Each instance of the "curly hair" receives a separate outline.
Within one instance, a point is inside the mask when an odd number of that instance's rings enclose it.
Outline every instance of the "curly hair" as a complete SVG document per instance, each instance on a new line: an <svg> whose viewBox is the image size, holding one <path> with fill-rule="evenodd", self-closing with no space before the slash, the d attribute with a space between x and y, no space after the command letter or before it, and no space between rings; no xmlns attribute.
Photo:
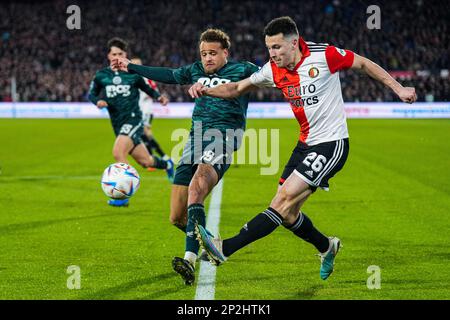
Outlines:
<svg viewBox="0 0 450 320"><path fill-rule="evenodd" d="M202 42L219 42L221 45L223 49L228 49L231 47L231 43L230 38L225 32L219 29L217 29L209 28L201 34L199 41L199 43Z"/></svg>

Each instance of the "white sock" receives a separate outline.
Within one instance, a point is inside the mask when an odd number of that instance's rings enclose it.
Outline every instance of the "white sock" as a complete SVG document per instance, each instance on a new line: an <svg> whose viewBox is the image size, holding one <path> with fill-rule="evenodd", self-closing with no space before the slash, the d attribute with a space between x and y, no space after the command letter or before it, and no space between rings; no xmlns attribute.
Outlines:
<svg viewBox="0 0 450 320"><path fill-rule="evenodd" d="M188 261L189 261L194 267L197 259L197 254L194 253L189 251L186 251L185 254L184 259Z"/></svg>

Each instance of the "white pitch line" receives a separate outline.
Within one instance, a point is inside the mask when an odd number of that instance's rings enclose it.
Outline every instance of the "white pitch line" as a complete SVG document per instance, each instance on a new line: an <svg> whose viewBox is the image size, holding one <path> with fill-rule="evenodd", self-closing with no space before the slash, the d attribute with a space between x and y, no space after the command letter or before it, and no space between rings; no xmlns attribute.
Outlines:
<svg viewBox="0 0 450 320"><path fill-rule="evenodd" d="M215 294L215 289L216 267L209 262L201 261L197 287L196 292L195 300L214 300ZM223 178L215 187L212 192L210 204L206 223L206 227L213 235L217 236L219 231L219 227L221 211L221 206L223 186Z"/></svg>

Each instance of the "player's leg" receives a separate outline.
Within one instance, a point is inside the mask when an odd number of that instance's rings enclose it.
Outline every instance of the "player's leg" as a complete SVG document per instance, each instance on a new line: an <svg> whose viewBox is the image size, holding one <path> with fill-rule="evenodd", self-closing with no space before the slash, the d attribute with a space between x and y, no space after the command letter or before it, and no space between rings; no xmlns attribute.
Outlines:
<svg viewBox="0 0 450 320"><path fill-rule="evenodd" d="M340 244L340 240L336 238L329 238L316 229L309 218L303 213L298 214L301 207L312 193L315 187L306 182L299 176L297 171L294 171L279 190L272 202L270 207L267 211L272 214L278 212L283 219L284 222L295 235L312 244L316 247L320 254L321 258L321 264L320 275L323 280L327 279L333 271L334 259L339 249ZM234 241L229 244L224 241L222 250L225 256L234 252L234 251L227 252L227 246L234 250L238 249L243 245L235 240L242 241L239 236L229 240ZM260 229L270 233L272 229L269 228L270 223L266 223ZM243 241L252 242L254 235L246 235ZM277 225L272 225L273 231Z"/></svg>
<svg viewBox="0 0 450 320"><path fill-rule="evenodd" d="M336 141L323 143L312 147L306 153L309 155L314 154L314 159L308 157L299 163L294 172L306 182L310 185L313 191L319 187L327 190L329 186L327 181L334 176L337 172L341 170L348 156L348 139L345 139ZM325 253L330 247L326 245L331 241L325 241L325 236L316 229L306 214L302 211L295 217L295 221L288 221L284 226L304 240L314 245L320 253Z"/></svg>
<svg viewBox="0 0 450 320"><path fill-rule="evenodd" d="M159 169L165 169L167 173L170 182L173 182L174 168L173 162L170 159L166 161L155 156L150 155L144 144L142 142L141 137L143 133L143 124L142 119L137 118L128 119L116 132L118 133L113 153L120 155L121 158L127 158L122 154L126 150L139 164L145 168L151 167Z"/></svg>
<svg viewBox="0 0 450 320"><path fill-rule="evenodd" d="M209 240L207 236L203 235L203 238L200 233L200 240L204 246L209 246L214 250L214 244L219 245L219 259L215 259L213 254L209 256L218 263L225 259L225 258L246 245L256 240L269 234L273 231L283 222L284 218L275 208L270 207L259 214L246 224L244 226L239 233L235 237L222 241L217 239L216 243L208 243ZM298 144L292 153L292 154L286 166L280 181L281 184L289 178L301 158L300 147ZM302 199L306 199L309 195L308 186L303 183L303 181L299 181L301 182L299 193L303 195L293 207L298 208L302 202ZM283 188L287 188L288 185L284 184L279 186L274 201L282 195ZM289 215L287 220L291 219ZM224 253L220 251L224 249ZM298 209L292 209L293 211ZM200 227L199 231L202 231Z"/></svg>
<svg viewBox="0 0 450 320"><path fill-rule="evenodd" d="M157 161L161 159L150 155L148 151L143 143L141 143L137 145L131 150L130 155L134 158L136 162L144 168L153 167L159 169L166 169L168 164L164 161Z"/></svg>
<svg viewBox="0 0 450 320"><path fill-rule="evenodd" d="M226 258L238 250L255 241L270 234L285 221L294 221L295 217L298 213L298 209L302 203L304 203L312 191L310 189L308 184L295 175L291 174L275 196L268 208L249 221L245 225L235 237L223 241L223 254Z"/></svg>
<svg viewBox="0 0 450 320"><path fill-rule="evenodd" d="M215 139L213 144L209 141L202 141L202 147L199 153L195 153L195 144L192 144L193 138L192 136L184 148L182 159L179 163L190 164L190 173L194 172L189 184L188 195L188 205L187 209L188 215L186 230L186 248L184 258L175 257L173 261L174 268L183 278L186 284L193 284L195 277L195 265L199 249L199 244L195 236L195 226L200 225L206 234L211 235L205 228L206 217L204 205L204 201L214 187L223 176L230 166L232 149L228 151L227 141L226 137ZM177 177L181 175L179 170L182 165L177 166Z"/></svg>
<svg viewBox="0 0 450 320"><path fill-rule="evenodd" d="M128 163L127 155L132 149L134 145L131 139L127 136L121 135L117 135L113 148L113 156L116 162ZM129 203L129 199L109 199L108 204L115 207L126 207Z"/></svg>
<svg viewBox="0 0 450 320"><path fill-rule="evenodd" d="M289 215L289 218L283 221L283 226L287 229L294 233L293 234L307 242L311 243L321 254L327 251L329 247L329 239L314 226L311 220L304 212L305 211L300 210L304 203L309 197L313 192L308 192L303 199L303 200L298 203L297 207L293 209L293 213Z"/></svg>
<svg viewBox="0 0 450 320"><path fill-rule="evenodd" d="M192 165L180 163L176 169L174 181L172 185L171 198L170 223L185 233L186 233L187 220L188 194L189 186L193 176L192 171Z"/></svg>
<svg viewBox="0 0 450 320"><path fill-rule="evenodd" d="M245 245L270 233L277 227L277 223L283 222L287 226L298 236L314 245L321 254L328 251L330 243L329 239L315 228L309 218L304 214L299 215L299 210L309 196L314 192L317 187L328 188L328 179L341 169L347 157L348 151L348 140L340 140L338 141L321 144L313 147L307 147L300 144L295 148L290 160L287 165L282 177L286 177L286 172L290 174L273 199L270 206L264 213L267 217L272 218L273 225L262 215L255 217L253 224L257 225L257 222L265 227L260 227L254 233L250 232L250 227L243 229L239 235L229 241L224 240L223 245L223 252L225 256L233 253Z"/></svg>
<svg viewBox="0 0 450 320"><path fill-rule="evenodd" d="M192 167L190 164L190 160L191 152L189 143L184 147L183 155L177 167L171 193L171 201L170 222L185 233L186 233L187 215L188 187L192 178ZM172 260L172 267L175 272L179 274L187 285L191 285L195 280L195 268L192 264L180 257L174 257Z"/></svg>
<svg viewBox="0 0 450 320"><path fill-rule="evenodd" d="M134 145L132 140L130 137L123 135L118 135L116 138L113 148L113 156L116 162L128 163L128 161L127 157L130 151L133 149Z"/></svg>
<svg viewBox="0 0 450 320"><path fill-rule="evenodd" d="M170 159L166 160L150 155L148 151L143 143L139 143L132 149L130 154L142 167L147 168L151 167L153 168L166 170L170 182L174 181L173 180L174 172L174 164Z"/></svg>
<svg viewBox="0 0 450 320"><path fill-rule="evenodd" d="M206 198L217 183L219 179L219 176L214 167L208 164L199 164L189 186L188 193L188 205L187 209L188 217L186 231L186 238L185 259L195 265L199 249L199 244L195 237L194 230L196 224L206 227L206 215L204 206L204 202Z"/></svg>
<svg viewBox="0 0 450 320"><path fill-rule="evenodd" d="M205 219L204 201L218 180L218 176L212 165L203 164L199 164L187 190L181 187L173 190L173 195L178 195L182 192L182 197L187 200L184 204L180 201L175 201L171 203L180 211L171 211L171 222L175 216L178 221L186 217L181 215L185 212L187 206L186 244L186 248L184 258L178 257L174 257L172 261L172 266L175 271L180 274L186 285L192 285L195 280L195 266L199 249L198 241L196 240L194 230L197 223L205 228Z"/></svg>
<svg viewBox="0 0 450 320"><path fill-rule="evenodd" d="M141 138L147 149L151 156L153 154L151 146L151 140L148 133L150 127L146 126L144 128L144 131L141 137Z"/></svg>
<svg viewBox="0 0 450 320"><path fill-rule="evenodd" d="M309 157L313 154L321 161L324 166L317 163L312 164L304 159L290 175L284 184L279 189L269 208L264 213L274 222L271 229L268 223L263 223L263 218L259 219L260 224L258 232L251 234L247 232L250 228L248 223L236 237L222 241L218 239L211 239L200 231L201 240L212 261L217 264L225 260L227 256L238 250L242 247L270 233L276 228L282 218L284 223L294 234L311 243L319 250L321 261L320 275L323 280L327 279L333 271L335 257L340 247L340 240L335 237L327 238L314 227L311 221L304 213L298 214L299 210L308 197L318 187L328 189L328 180L342 168L348 156L348 138L337 141L322 144L315 147L313 153L310 150L306 153ZM255 226L259 215L252 220ZM294 154L290 159L295 159ZM311 166L314 172L310 171Z"/></svg>
<svg viewBox="0 0 450 320"><path fill-rule="evenodd" d="M197 228L196 233L200 243L207 253L212 263L217 265L224 261L234 253L249 244L270 234L284 222L282 221L292 219L291 215L298 211L300 204L304 202L311 193L309 185L299 178L292 174L283 185L272 201L270 206L245 224L238 234L231 238L223 240L217 239L213 239L205 233L202 227Z"/></svg>
<svg viewBox="0 0 450 320"><path fill-rule="evenodd" d="M295 174L292 175L297 178L303 181L301 182L309 187L301 196L301 200L297 202L296 206L291 206L290 211L286 219L284 219L283 225L297 236L315 246L315 247L321 254L327 251L329 247L329 238L316 229L309 217L300 210L303 205L315 188L310 186ZM289 191L281 187L280 193L274 200L271 206L283 212L285 207L289 206Z"/></svg>
<svg viewBox="0 0 450 320"><path fill-rule="evenodd" d="M230 166L232 157L231 156L234 149L234 143L225 136L215 138L213 146L207 141L203 141L203 151L200 160L201 162L197 167L196 171L189 185L188 204L188 217L185 258L192 263L196 261L200 245L196 238L195 231L196 226L200 227L207 233L205 226L206 217L204 205L204 201L214 187L223 176Z"/></svg>
<svg viewBox="0 0 450 320"><path fill-rule="evenodd" d="M142 142L131 151L131 155L139 164L145 168L149 168L150 167L158 169L162 169L166 170L168 177L169 181L173 183L174 173L174 165L172 159L166 160L162 159L155 156L151 156L146 148Z"/></svg>
<svg viewBox="0 0 450 320"><path fill-rule="evenodd" d="M184 185L178 185L174 183L172 186L171 194L170 211L170 223L185 233L186 233L187 219L187 213L188 191L188 186Z"/></svg>
<svg viewBox="0 0 450 320"><path fill-rule="evenodd" d="M174 182L173 180L171 195L170 222L175 226L186 233L187 217L188 189L194 173L192 165L192 150L190 141L188 141L184 147L183 152L175 171Z"/></svg>
<svg viewBox="0 0 450 320"><path fill-rule="evenodd" d="M141 138L147 149L151 156L153 153L150 144L151 144L150 139L151 137L149 133L151 124L150 118L150 113L144 108L142 108L142 113L143 119L142 121L144 125L143 132L141 136Z"/></svg>
<svg viewBox="0 0 450 320"><path fill-rule="evenodd" d="M294 150L284 172L280 182L284 184L280 187L269 208L247 223L235 237L227 239L222 242L219 240L214 243L210 241L207 236L200 237L202 241L207 243L205 249L209 246L213 254L211 255L214 261L221 262L227 257L248 244L273 232L279 225L283 223L291 228L293 232L297 232L297 235L312 243L317 247L320 253L329 250L329 239L313 227L311 222L305 215L299 216L299 210L303 204L319 184L315 184L328 172L332 171L332 166L321 166L316 163L313 167L317 175L313 181L309 181L302 173L309 175L311 163L306 162L305 158L311 155L311 151L306 146L299 144ZM316 150L317 151L326 150L325 154L332 154L337 156L330 159L331 164L336 165L339 161L338 156L342 151L342 144L332 143L335 148L330 148L330 144ZM321 175L321 169L326 170ZM217 253L217 257L214 257L214 253ZM302 169L301 165L307 167ZM313 153L317 156L317 152ZM319 158L323 161L323 157Z"/></svg>

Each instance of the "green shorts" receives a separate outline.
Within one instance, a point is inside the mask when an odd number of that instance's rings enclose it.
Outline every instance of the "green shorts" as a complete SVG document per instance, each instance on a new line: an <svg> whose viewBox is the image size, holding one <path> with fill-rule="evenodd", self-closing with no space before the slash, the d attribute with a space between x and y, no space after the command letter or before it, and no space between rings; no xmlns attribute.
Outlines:
<svg viewBox="0 0 450 320"><path fill-rule="evenodd" d="M238 144L235 138L228 139L225 137L221 139L205 140L198 139L198 145L195 145L191 135L183 150L183 153L176 170L173 184L180 185L189 186L191 180L197 168L198 164L203 163L212 165L218 175L218 181L223 177L225 173L231 165L233 151L237 150Z"/></svg>
<svg viewBox="0 0 450 320"><path fill-rule="evenodd" d="M138 145L142 142L141 136L143 135L143 131L144 125L142 119L139 117L128 117L130 118L117 122L113 122L113 128L116 136L120 135L124 135L130 137L136 147Z"/></svg>

